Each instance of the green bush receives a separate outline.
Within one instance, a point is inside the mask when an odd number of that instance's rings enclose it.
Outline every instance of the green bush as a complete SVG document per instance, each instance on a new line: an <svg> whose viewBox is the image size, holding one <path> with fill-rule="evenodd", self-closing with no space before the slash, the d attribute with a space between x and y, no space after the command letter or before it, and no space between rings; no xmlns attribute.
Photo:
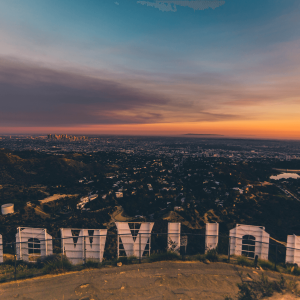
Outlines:
<svg viewBox="0 0 300 300"><path fill-rule="evenodd" d="M296 275L296 276L300 275L300 268L297 268L299 267L295 264L296 265L288 264L287 263L286 268L288 273L291 274Z"/></svg>
<svg viewBox="0 0 300 300"><path fill-rule="evenodd" d="M244 256L239 256L237 259L237 264L244 266L254 266L254 262L248 259Z"/></svg>
<svg viewBox="0 0 300 300"><path fill-rule="evenodd" d="M88 268L99 268L101 265L101 263L97 261L93 260L87 260L85 264L85 267Z"/></svg>
<svg viewBox="0 0 300 300"><path fill-rule="evenodd" d="M287 282L285 278L281 274L281 279L278 281L269 281L267 277L262 274L259 280L253 280L248 282L244 282L237 284L239 291L237 297L238 300L255 300L262 299L267 297L271 297L275 292L282 293L288 291L298 295L299 291L297 289L297 281L291 281ZM232 298L226 296L224 300L232 300ZM251 276L248 274L249 278Z"/></svg>
<svg viewBox="0 0 300 300"><path fill-rule="evenodd" d="M205 258L210 261L213 262L217 262L219 260L217 250L215 249L211 249L210 251L209 249L205 255Z"/></svg>
<svg viewBox="0 0 300 300"><path fill-rule="evenodd" d="M67 270L68 271L72 270L74 268L73 266L67 258L66 256L56 255L50 255L52 256L47 256L45 260L43 262L44 264L43 269L43 273L47 274L48 273L59 273Z"/></svg>
<svg viewBox="0 0 300 300"><path fill-rule="evenodd" d="M2 264L3 265L7 265L14 266L15 265L15 261L12 259L7 259L9 260L5 260Z"/></svg>
<svg viewBox="0 0 300 300"><path fill-rule="evenodd" d="M262 297L269 297L273 295L274 291L274 282L270 282L267 277L264 276L264 274L262 274L259 280L259 281L256 282L256 290L259 291ZM276 286L277 288L277 285Z"/></svg>
<svg viewBox="0 0 300 300"><path fill-rule="evenodd" d="M254 292L252 287L247 283L240 283L242 284L237 284L237 285L239 289L238 296L238 300L256 300L257 298L257 296L255 292Z"/></svg>
<svg viewBox="0 0 300 300"><path fill-rule="evenodd" d="M194 258L195 260L204 261L206 258L205 254L198 254L194 256Z"/></svg>
<svg viewBox="0 0 300 300"><path fill-rule="evenodd" d="M136 256L131 256L127 257L127 256L125 257L118 257L120 258L116 261L118 262L122 262L123 265L130 264L134 264L132 263L138 259Z"/></svg>
<svg viewBox="0 0 300 300"><path fill-rule="evenodd" d="M274 281L273 284L273 288L276 292L280 293L287 288L287 284L286 280L283 276L282 274L281 277L280 281Z"/></svg>
<svg viewBox="0 0 300 300"><path fill-rule="evenodd" d="M169 251L164 253L158 254L153 254L148 258L150 262L160 261L167 260L180 260L181 258L179 254L175 252L171 252Z"/></svg>
<svg viewBox="0 0 300 300"><path fill-rule="evenodd" d="M265 260L258 259L258 265L262 267L264 269L274 270L275 268L275 264L269 261Z"/></svg>

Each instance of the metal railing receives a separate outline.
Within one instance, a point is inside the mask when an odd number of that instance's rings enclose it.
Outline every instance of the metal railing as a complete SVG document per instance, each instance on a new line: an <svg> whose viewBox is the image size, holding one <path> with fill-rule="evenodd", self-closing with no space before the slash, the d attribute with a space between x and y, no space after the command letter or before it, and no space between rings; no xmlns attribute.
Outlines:
<svg viewBox="0 0 300 300"><path fill-rule="evenodd" d="M172 249L177 248L173 252L178 254L178 259L195 259L203 257L209 250L205 244L206 235L201 233L180 233L181 245L172 248L168 241L168 233L138 233L136 237L126 234L107 233L106 235L84 236L75 236L62 238L42 239L33 243L32 241L3 243L0 247L4 250L4 262L0 266L0 281L22 278L22 273L25 277L26 269L33 276L41 274L44 266L54 261L59 265L60 261L63 270L67 260L78 267L81 265L86 265L90 262L106 264L114 264L118 261L125 261L129 258L138 263L156 256L172 252ZM240 247L240 255L243 255L254 261L255 257L259 251L257 249L267 248L267 259L276 271L278 265L285 266L286 262L286 249L299 251L300 257L300 249L294 248L289 248L279 243L275 243L271 239L269 243L256 241L249 249L249 244L243 244L244 239L239 237L234 237L226 235L218 235L218 243L215 251L223 261L236 263L237 261L231 250L233 244L238 244ZM52 244L52 250L48 251L48 256L40 256L41 251L50 240ZM104 248L102 242L96 243L95 239L99 237L105 238ZM7 270L3 273L4 265L10 266L10 274ZM33 273L29 270L37 270ZM26 266L23 269L19 266ZM14 259L8 259L9 256ZM147 240L145 243L145 235ZM23 256L19 254L23 252Z"/></svg>

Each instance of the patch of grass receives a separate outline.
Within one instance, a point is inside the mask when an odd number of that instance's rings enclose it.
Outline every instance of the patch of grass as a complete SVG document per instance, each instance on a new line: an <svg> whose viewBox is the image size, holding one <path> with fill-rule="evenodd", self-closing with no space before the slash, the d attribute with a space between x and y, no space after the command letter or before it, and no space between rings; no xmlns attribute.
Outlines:
<svg viewBox="0 0 300 300"><path fill-rule="evenodd" d="M56 255L50 255L52 256L47 256L43 262L44 264L43 269L42 269L44 274L55 273L60 273L65 271L69 271L73 269L74 269L74 267L67 258L66 256Z"/></svg>
<svg viewBox="0 0 300 300"><path fill-rule="evenodd" d="M116 263L118 262L122 262L123 265L131 264L135 263L133 262L138 260L139 259L135 256L131 256L127 257L119 257L119 258L116 262Z"/></svg>
<svg viewBox="0 0 300 300"><path fill-rule="evenodd" d="M84 266L87 268L99 268L101 265L101 263L97 261L93 260L87 260Z"/></svg>
<svg viewBox="0 0 300 300"><path fill-rule="evenodd" d="M206 259L205 254L198 254L194 256L193 257L194 260L204 261Z"/></svg>
<svg viewBox="0 0 300 300"><path fill-rule="evenodd" d="M259 279L260 280L253 280L248 282L244 282L237 284L239 291L237 297L238 300L256 300L263 299L267 297L271 297L274 293L274 292L281 293L289 292L295 294L293 295L299 296L300 293L297 288L298 283L294 280L292 281L288 281L281 275L280 281L269 281L268 277L266 277L263 273ZM233 300L229 296L225 296L224 300ZM249 278L251 276L248 274Z"/></svg>
<svg viewBox="0 0 300 300"><path fill-rule="evenodd" d="M219 261L219 257L216 249L211 249L210 251L209 249L205 255L205 259L206 259L212 262L216 262Z"/></svg>
<svg viewBox="0 0 300 300"><path fill-rule="evenodd" d="M262 274L259 280L255 282L256 290L260 293L262 298L265 297L269 297L273 295L274 291L274 282L271 282L267 279L269 278L263 275L265 274ZM276 288L281 286L280 285L280 282L278 286L278 284L276 284Z"/></svg>
<svg viewBox="0 0 300 300"><path fill-rule="evenodd" d="M257 295L256 294L253 290L251 286L250 287L248 283L243 282L243 283L237 285L239 289L238 296L238 300L255 300L257 299Z"/></svg>
<svg viewBox="0 0 300 300"><path fill-rule="evenodd" d="M15 263L13 259L7 259L9 260L5 260L2 264L3 265L1 266L6 265L14 266Z"/></svg>
<svg viewBox="0 0 300 300"><path fill-rule="evenodd" d="M300 295L300 291L298 289L298 282L295 281L295 279L286 283L286 290L294 294L299 297Z"/></svg>
<svg viewBox="0 0 300 300"><path fill-rule="evenodd" d="M19 279L25 278L32 277L36 275L40 275L41 271L38 265L34 263L31 263L23 261L16 261L16 278ZM13 260L6 260L5 262L0 265L0 282L3 282L11 280L15 278L15 261Z"/></svg>
<svg viewBox="0 0 300 300"><path fill-rule="evenodd" d="M265 260L258 259L258 265L262 267L264 269L274 270L275 268L275 264L269 261Z"/></svg>
<svg viewBox="0 0 300 300"><path fill-rule="evenodd" d="M171 252L169 251L164 253L158 254L153 254L147 259L151 262L167 260L181 260L181 258L179 254L175 252Z"/></svg>
<svg viewBox="0 0 300 300"><path fill-rule="evenodd" d="M286 268L287 273L298 276L300 275L300 268L296 265L298 264L292 265L288 264L287 263Z"/></svg>
<svg viewBox="0 0 300 300"><path fill-rule="evenodd" d="M239 256L237 259L237 264L239 265L252 267L254 266L254 262L253 261L248 259L244 256Z"/></svg>
<svg viewBox="0 0 300 300"><path fill-rule="evenodd" d="M273 289L277 292L281 292L287 288L287 282L285 278L284 279L283 275L281 275L281 279L278 281L274 281L273 284Z"/></svg>

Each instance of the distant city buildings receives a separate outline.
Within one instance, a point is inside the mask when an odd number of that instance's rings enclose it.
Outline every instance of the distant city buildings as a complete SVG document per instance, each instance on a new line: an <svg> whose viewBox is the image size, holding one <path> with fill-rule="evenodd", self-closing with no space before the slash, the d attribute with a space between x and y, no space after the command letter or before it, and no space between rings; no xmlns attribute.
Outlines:
<svg viewBox="0 0 300 300"><path fill-rule="evenodd" d="M57 140L74 141L85 140L89 139L85 136L74 136L65 134L59 135L53 134L55 135L49 134L47 136L48 141L49 140Z"/></svg>
<svg viewBox="0 0 300 300"><path fill-rule="evenodd" d="M174 159L174 166L175 170L167 170L168 173L181 170L186 160L191 158L208 159L231 159L232 163L242 161L246 163L248 162L269 159L284 161L288 161L296 159L300 159L299 150L299 142L292 142L288 143L281 141L234 140L228 139L224 140L218 139L208 139L177 137L158 137L149 139L144 137L132 137L130 138L122 136L118 137L92 136L78 136L63 134L59 135L55 134L49 134L42 136L23 135L9 136L0 136L0 148L10 149L14 151L26 150L37 151L52 154L61 155L65 152L77 152L92 153L100 151L125 153L128 157L143 155L153 155L156 157L168 157Z"/></svg>

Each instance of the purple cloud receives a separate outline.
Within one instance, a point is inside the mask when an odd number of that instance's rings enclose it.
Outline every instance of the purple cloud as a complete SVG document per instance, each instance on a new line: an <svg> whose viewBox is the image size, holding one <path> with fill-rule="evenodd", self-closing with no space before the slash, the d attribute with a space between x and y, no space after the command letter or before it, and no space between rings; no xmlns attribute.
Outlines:
<svg viewBox="0 0 300 300"><path fill-rule="evenodd" d="M96 78L73 72L53 70L35 65L6 60L0 60L0 124L11 126L38 126L86 124L120 124L154 122L161 118L161 113L152 111L154 106L156 110L170 102L167 98L159 94L146 92L115 81Z"/></svg>

